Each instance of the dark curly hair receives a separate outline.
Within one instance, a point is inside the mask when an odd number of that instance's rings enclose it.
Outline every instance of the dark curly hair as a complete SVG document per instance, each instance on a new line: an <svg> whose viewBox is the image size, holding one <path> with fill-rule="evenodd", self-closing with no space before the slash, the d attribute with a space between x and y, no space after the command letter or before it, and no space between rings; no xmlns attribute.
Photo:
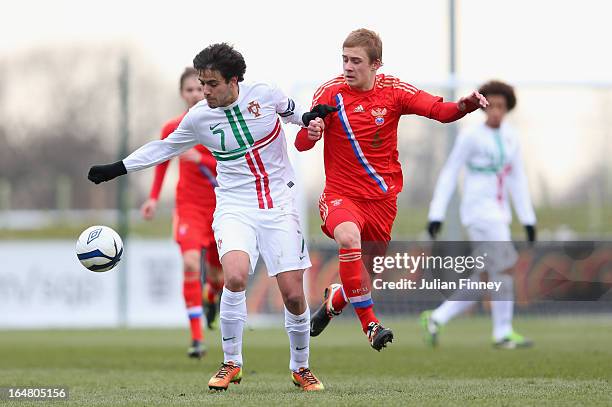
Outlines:
<svg viewBox="0 0 612 407"><path fill-rule="evenodd" d="M484 84L480 87L479 91L482 95L486 97L490 95L499 95L504 97L506 101L508 111L511 111L516 105L516 98L515 93L513 87L503 82L495 80L493 80Z"/></svg>
<svg viewBox="0 0 612 407"><path fill-rule="evenodd" d="M193 60L194 68L199 71L206 70L217 70L228 83L232 77L237 77L238 82L243 81L246 68L246 63L241 53L236 50L230 45L226 43L217 43L209 46L202 50Z"/></svg>

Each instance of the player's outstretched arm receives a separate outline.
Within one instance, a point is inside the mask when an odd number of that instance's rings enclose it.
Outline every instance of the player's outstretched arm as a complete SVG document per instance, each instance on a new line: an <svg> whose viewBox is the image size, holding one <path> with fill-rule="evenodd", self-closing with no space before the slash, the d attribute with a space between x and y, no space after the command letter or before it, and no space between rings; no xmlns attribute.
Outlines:
<svg viewBox="0 0 612 407"><path fill-rule="evenodd" d="M487 108L488 102L485 97L476 91L471 92L470 94L461 98L456 102L444 102L442 97L432 95L422 90L416 91L408 91L404 88L400 87L399 89L401 97L402 114L414 114L436 120L443 123L449 123L460 119L466 115L480 108Z"/></svg>
<svg viewBox="0 0 612 407"><path fill-rule="evenodd" d="M438 101L434 103L429 117L443 123L449 123L460 119L466 115L480 108L485 108L488 106L488 102L485 97L476 91L474 91L466 96L462 97L456 102L448 102Z"/></svg>
<svg viewBox="0 0 612 407"><path fill-rule="evenodd" d="M189 112L183 119L176 130L165 139L152 141L142 146L123 160L111 164L99 165L95 165L89 169L88 179L97 184L108 181L125 174L151 167L164 162L186 151L197 144L197 140L194 133Z"/></svg>
<svg viewBox="0 0 612 407"><path fill-rule="evenodd" d="M196 140L184 141L180 142L180 137L173 138L174 132L171 136L163 140L152 141L144 145L135 151L123 160L111 164L95 165L90 168L88 175L88 179L97 184L108 181L125 174L151 167L164 162L177 155L178 155L192 147L196 144Z"/></svg>
<svg viewBox="0 0 612 407"><path fill-rule="evenodd" d="M470 113L480 108L486 108L489 104L486 98L481 94L475 90L468 95L460 98L457 103L457 107L460 112Z"/></svg>
<svg viewBox="0 0 612 407"><path fill-rule="evenodd" d="M122 160L114 163L109 164L97 165L92 166L89 170L88 179L96 184L97 184L111 180L119 176L127 174L127 170Z"/></svg>

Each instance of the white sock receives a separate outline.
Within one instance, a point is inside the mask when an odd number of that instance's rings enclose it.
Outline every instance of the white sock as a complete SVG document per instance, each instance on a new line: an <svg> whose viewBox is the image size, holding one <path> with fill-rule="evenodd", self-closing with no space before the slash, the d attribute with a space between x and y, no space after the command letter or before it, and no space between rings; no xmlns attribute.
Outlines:
<svg viewBox="0 0 612 407"><path fill-rule="evenodd" d="M294 315L285 308L285 327L289 337L290 347L290 369L293 371L298 371L301 367L308 368L310 332L310 312L307 305L305 312L300 315Z"/></svg>
<svg viewBox="0 0 612 407"><path fill-rule="evenodd" d="M492 281L501 282L500 290L497 292L493 292L491 296L491 309L493 325L493 337L496 342L511 334L513 330L512 325L514 302L513 276L506 273L500 273L495 275Z"/></svg>
<svg viewBox="0 0 612 407"><path fill-rule="evenodd" d="M460 314L464 312L477 302L474 300L462 300L460 301L446 300L432 312L431 318L437 323L443 325L447 323L451 319Z"/></svg>
<svg viewBox="0 0 612 407"><path fill-rule="evenodd" d="M222 341L222 346L224 354L224 363L232 361L240 365L243 363L242 356L242 347L243 327L245 323L247 315L246 300L246 291L233 292L224 287L221 297L220 306L220 321Z"/></svg>

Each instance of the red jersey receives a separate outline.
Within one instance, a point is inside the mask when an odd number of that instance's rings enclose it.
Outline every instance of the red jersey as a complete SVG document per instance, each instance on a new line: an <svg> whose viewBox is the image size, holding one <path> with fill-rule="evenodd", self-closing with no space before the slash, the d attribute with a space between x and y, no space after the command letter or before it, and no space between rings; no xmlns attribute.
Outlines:
<svg viewBox="0 0 612 407"><path fill-rule="evenodd" d="M197 163L187 160L180 159L179 170L179 178L176 189L176 206L191 205L214 208L216 203L214 188L216 185L216 161L209 150L200 144L194 147L201 155L201 162ZM149 198L157 200L159 196L164 178L170 161L167 161L158 165L155 170L155 174ZM187 112L167 122L162 129L161 139L168 137L178 126Z"/></svg>
<svg viewBox="0 0 612 407"><path fill-rule="evenodd" d="M446 122L456 120L468 113L459 111L456 103L443 103L441 97L431 95L391 76L380 74L376 76L374 87L368 91L361 91L351 88L342 75L325 83L315 92L312 105L325 104L338 107L339 111L325 117L324 144L324 155L326 182L325 191L356 199L384 199L396 195L402 190L403 178L397 147L397 130L400 117L407 114L414 114ZM306 141L307 129L301 129L296 140L297 150L304 150L312 147L315 143Z"/></svg>

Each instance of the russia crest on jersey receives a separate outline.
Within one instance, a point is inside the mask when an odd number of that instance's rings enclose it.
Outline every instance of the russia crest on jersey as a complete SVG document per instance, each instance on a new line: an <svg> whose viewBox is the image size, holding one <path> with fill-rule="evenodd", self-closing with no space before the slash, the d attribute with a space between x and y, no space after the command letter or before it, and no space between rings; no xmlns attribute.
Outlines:
<svg viewBox="0 0 612 407"><path fill-rule="evenodd" d="M380 125L384 124L384 117L387 113L387 109L385 108L373 108L371 111L372 116L376 119L375 120L376 125L380 126Z"/></svg>

